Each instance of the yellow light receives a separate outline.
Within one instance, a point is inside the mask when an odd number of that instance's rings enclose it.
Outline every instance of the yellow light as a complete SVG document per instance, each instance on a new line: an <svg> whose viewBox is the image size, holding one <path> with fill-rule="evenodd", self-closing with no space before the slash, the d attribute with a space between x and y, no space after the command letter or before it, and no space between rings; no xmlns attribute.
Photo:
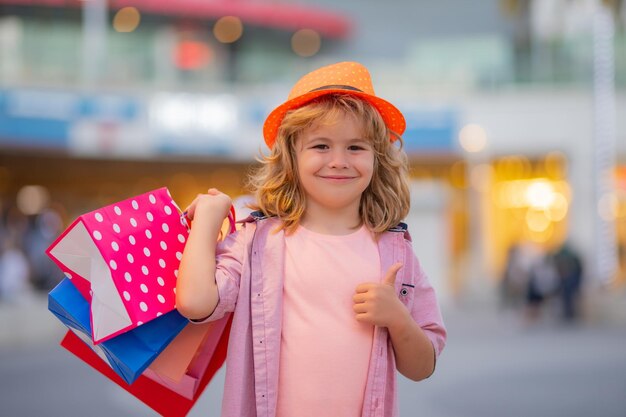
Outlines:
<svg viewBox="0 0 626 417"><path fill-rule="evenodd" d="M616 195L617 201L617 218L626 218L626 191L619 190Z"/></svg>
<svg viewBox="0 0 626 417"><path fill-rule="evenodd" d="M218 20L215 24L213 28L213 33L215 37L219 42L224 43L233 43L240 39L243 33L243 25L241 21L238 17L234 16L224 16Z"/></svg>
<svg viewBox="0 0 626 417"><path fill-rule="evenodd" d="M450 181L452 185L458 188L466 188L466 166L464 163L456 161L450 169Z"/></svg>
<svg viewBox="0 0 626 417"><path fill-rule="evenodd" d="M525 207L525 202L523 196L523 181L518 180L516 181L504 181L498 184L496 190L498 204L505 208L516 208Z"/></svg>
<svg viewBox="0 0 626 417"><path fill-rule="evenodd" d="M544 167L546 172L550 177L555 178L561 178L565 176L565 164L566 158L564 154L560 152L556 151L547 154L544 160Z"/></svg>
<svg viewBox="0 0 626 417"><path fill-rule="evenodd" d="M554 233L554 226L550 223L547 228L542 231L535 231L528 229L525 230L525 234L527 238L535 242L540 243L544 243L548 242Z"/></svg>
<svg viewBox="0 0 626 417"><path fill-rule="evenodd" d="M487 136L485 131L480 125L476 124L468 124L461 129L459 133L459 141L463 149L468 152L473 153L479 152L483 150L486 146L487 142Z"/></svg>
<svg viewBox="0 0 626 417"><path fill-rule="evenodd" d="M557 182L552 182L553 186L554 186L555 192L563 194L563 195L567 201L570 201L572 197L572 193L570 185L565 181L555 181Z"/></svg>
<svg viewBox="0 0 626 417"><path fill-rule="evenodd" d="M294 52L298 55L304 57L314 56L321 48L321 37L316 31L309 29L301 29L294 33L291 39L291 45Z"/></svg>
<svg viewBox="0 0 626 417"><path fill-rule="evenodd" d="M534 232L542 232L546 230L550 225L550 221L545 215L543 211L533 210L535 209L529 209L526 214L526 223L529 229Z"/></svg>
<svg viewBox="0 0 626 417"><path fill-rule="evenodd" d="M551 205L545 209L545 213L546 217L552 221L556 222L560 221L564 219L568 211L568 202L566 198L563 194L557 192L554 194L554 198Z"/></svg>
<svg viewBox="0 0 626 417"><path fill-rule="evenodd" d="M141 18L139 11L134 7L124 7L117 12L114 17L113 22L113 26L116 31L125 33L132 32L137 28L140 22Z"/></svg>
<svg viewBox="0 0 626 417"><path fill-rule="evenodd" d="M543 179L538 179L531 182L526 191L525 196L529 206L535 208L544 209L550 206L554 200L554 189L551 183Z"/></svg>

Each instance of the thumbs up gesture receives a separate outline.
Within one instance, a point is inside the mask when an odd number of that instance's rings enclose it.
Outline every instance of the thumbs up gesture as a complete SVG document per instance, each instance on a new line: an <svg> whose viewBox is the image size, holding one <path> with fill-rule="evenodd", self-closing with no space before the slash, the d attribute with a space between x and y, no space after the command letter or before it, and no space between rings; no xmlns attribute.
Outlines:
<svg viewBox="0 0 626 417"><path fill-rule="evenodd" d="M356 293L353 297L353 307L357 321L371 324L383 327L392 327L403 322L408 311L404 305L398 298L395 288L395 283L397 272L404 266L400 263L396 263L388 269L381 283L365 283L361 284L356 287Z"/></svg>

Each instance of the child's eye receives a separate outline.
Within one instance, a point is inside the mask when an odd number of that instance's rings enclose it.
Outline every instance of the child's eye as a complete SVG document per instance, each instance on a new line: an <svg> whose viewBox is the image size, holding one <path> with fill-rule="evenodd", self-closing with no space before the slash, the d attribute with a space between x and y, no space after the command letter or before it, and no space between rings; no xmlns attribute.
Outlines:
<svg viewBox="0 0 626 417"><path fill-rule="evenodd" d="M311 147L314 149L318 149L323 150L328 149L328 145L324 144L316 144Z"/></svg>
<svg viewBox="0 0 626 417"><path fill-rule="evenodd" d="M348 147L348 150L353 151L365 150L365 147L360 145L352 145Z"/></svg>

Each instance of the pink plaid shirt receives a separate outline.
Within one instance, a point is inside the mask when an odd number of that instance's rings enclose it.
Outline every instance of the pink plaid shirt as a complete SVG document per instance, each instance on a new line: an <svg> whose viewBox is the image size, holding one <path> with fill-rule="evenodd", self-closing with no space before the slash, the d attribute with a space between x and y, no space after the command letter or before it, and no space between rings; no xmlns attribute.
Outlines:
<svg viewBox="0 0 626 417"><path fill-rule="evenodd" d="M258 216L254 213L241 230L231 235L218 245L216 279L220 300L214 312L207 320L216 320L230 312L234 312L229 342L222 412L222 417L274 417L276 412L281 337L284 258L284 232L273 232L278 224L278 219ZM381 263L381 277L395 262L401 262L404 266L398 273L396 284L399 297L411 312L412 317L430 339L437 357L445 345L446 333L434 292L413 253L408 232L399 227L381 235L378 244ZM398 416L395 360L390 339L386 328L376 327L366 386L362 417L392 417Z"/></svg>

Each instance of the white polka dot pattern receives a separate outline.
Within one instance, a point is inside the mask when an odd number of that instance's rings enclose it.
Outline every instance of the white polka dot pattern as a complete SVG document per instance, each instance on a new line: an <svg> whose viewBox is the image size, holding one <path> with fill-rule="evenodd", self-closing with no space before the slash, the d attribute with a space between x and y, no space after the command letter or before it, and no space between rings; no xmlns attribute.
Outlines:
<svg viewBox="0 0 626 417"><path fill-rule="evenodd" d="M119 202L84 215L82 219L94 241L109 266L113 280L133 323L145 323L175 308L175 291L177 271L188 234L188 230L180 221L181 213L165 187Z"/></svg>

